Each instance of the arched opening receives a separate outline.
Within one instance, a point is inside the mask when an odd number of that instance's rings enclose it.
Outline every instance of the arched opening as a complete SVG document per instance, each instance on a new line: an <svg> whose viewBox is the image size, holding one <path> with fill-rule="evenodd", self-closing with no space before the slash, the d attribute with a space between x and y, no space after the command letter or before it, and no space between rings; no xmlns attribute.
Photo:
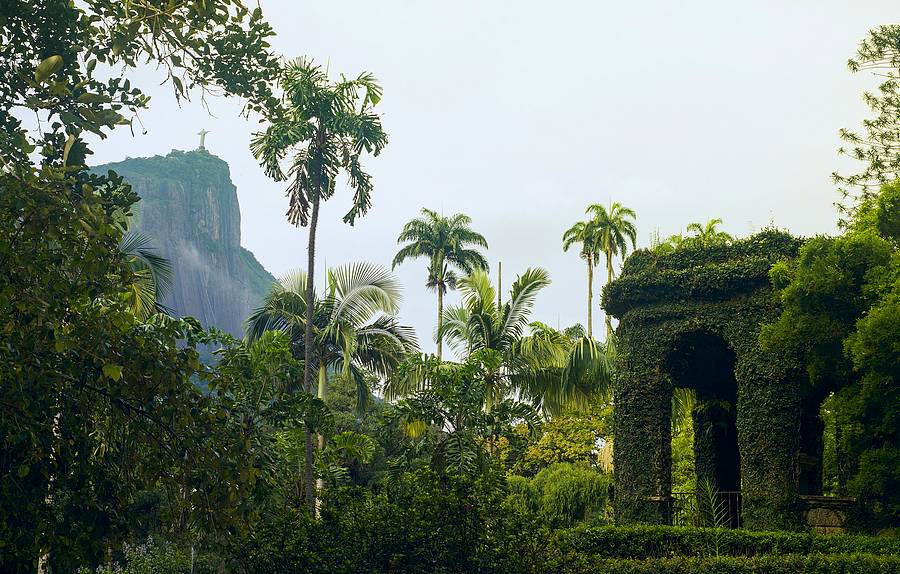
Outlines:
<svg viewBox="0 0 900 574"><path fill-rule="evenodd" d="M674 476L672 522L735 527L740 526L740 457L736 424L737 385L734 372L736 359L734 353L722 338L706 331L695 331L683 335L677 339L667 356L664 364L675 388L673 407L673 472L680 472L681 476ZM687 455L679 451L685 448L684 433L687 428L691 429L694 476L685 481L683 464L679 469L678 461ZM678 492L679 485L683 488L693 483L695 489Z"/></svg>

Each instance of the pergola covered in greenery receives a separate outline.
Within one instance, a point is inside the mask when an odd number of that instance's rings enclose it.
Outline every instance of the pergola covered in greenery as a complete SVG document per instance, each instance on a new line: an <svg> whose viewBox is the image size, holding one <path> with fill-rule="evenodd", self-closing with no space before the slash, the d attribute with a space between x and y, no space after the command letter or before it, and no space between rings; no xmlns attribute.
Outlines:
<svg viewBox="0 0 900 574"><path fill-rule="evenodd" d="M617 332L619 370L615 390L615 508L617 523L666 523L671 502L671 458L672 398L675 388L695 389L697 402L693 410L697 482L709 481L719 491L741 491L743 525L751 529L797 527L799 494L814 491L821 482L821 427L816 418L819 402L806 391L806 374L797 359L761 349L759 342L760 325L778 318L779 309L767 275L774 261L796 254L802 241L785 233L768 230L728 245L682 248L666 254L645 250L636 252L626 261L623 274L604 290L604 308L620 321Z"/></svg>

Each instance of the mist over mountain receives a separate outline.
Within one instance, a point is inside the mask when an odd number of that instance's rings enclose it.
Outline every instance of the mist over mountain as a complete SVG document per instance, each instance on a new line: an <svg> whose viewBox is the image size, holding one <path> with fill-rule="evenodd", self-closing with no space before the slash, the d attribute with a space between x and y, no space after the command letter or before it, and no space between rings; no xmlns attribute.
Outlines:
<svg viewBox="0 0 900 574"><path fill-rule="evenodd" d="M151 236L160 253L172 262L175 274L173 288L164 303L175 315L196 317L204 327L215 327L239 337L243 334L243 322L253 308L260 304L274 279L249 250L241 247L240 226L240 212L235 185L231 181L228 163L201 148L187 152L172 150L168 155L145 158L129 158L124 161L97 166L94 170L101 173L112 170L125 178L140 196L132 228Z"/></svg>

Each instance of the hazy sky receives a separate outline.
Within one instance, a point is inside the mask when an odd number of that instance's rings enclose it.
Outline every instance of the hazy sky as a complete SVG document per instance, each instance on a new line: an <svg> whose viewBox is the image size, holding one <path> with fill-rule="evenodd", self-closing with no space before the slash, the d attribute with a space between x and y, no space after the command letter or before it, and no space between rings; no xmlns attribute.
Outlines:
<svg viewBox="0 0 900 574"><path fill-rule="evenodd" d="M688 223L721 216L729 233L742 236L772 223L802 236L835 231L833 170L847 164L836 157L839 127L856 127L867 114L860 93L876 84L871 76L849 74L845 63L869 28L897 20L897 0L696 2L401 1L397 0L304 2L262 1L263 12L278 34L273 48L288 57L307 55L328 66L333 74L373 71L386 90L380 108L391 141L382 156L366 160L375 182L374 209L352 229L340 222L349 205L348 194L339 192L322 210L318 266L363 260L390 265L400 227L424 206L449 214L463 211L489 240L492 269L502 260L505 290L515 274L532 265L548 268L554 283L539 296L534 317L555 326L585 321L586 273L576 252L562 253L560 236L592 202L620 201L638 212L639 245L647 245L654 228L663 236L678 232ZM247 149L256 122L239 119L240 101L209 100L212 116L196 101L177 107L169 87L160 87L154 71L133 75L152 97L151 110L141 116L150 133L133 137L126 129L95 145L94 164L197 147L199 129L210 129L206 148L229 162L241 205L243 242L274 275L305 265L306 230L286 223L283 186L267 179ZM425 350L431 350L436 296L425 289L425 261L406 263L397 272L406 289L402 317L416 327ZM602 313L594 312L595 330L602 333Z"/></svg>

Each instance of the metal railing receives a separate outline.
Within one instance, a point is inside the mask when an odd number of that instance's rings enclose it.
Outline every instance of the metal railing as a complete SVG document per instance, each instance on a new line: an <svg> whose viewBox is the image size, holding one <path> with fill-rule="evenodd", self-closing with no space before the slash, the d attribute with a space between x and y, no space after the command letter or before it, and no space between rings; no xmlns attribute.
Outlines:
<svg viewBox="0 0 900 574"><path fill-rule="evenodd" d="M669 523L676 526L684 526L707 527L717 526L731 528L740 528L742 524L741 516L742 504L740 491L716 491L712 498L707 494L695 492L673 492L668 500L667 517Z"/></svg>

